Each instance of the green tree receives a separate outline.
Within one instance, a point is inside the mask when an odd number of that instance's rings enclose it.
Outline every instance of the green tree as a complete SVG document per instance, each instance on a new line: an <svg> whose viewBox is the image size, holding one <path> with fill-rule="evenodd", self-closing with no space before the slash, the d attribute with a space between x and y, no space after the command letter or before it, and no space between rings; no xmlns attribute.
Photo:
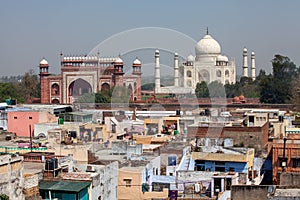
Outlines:
<svg viewBox="0 0 300 200"><path fill-rule="evenodd" d="M209 83L207 87L208 87L209 93L210 98L226 98L226 94L225 89L222 83L221 83L217 81L212 81L214 82Z"/></svg>
<svg viewBox="0 0 300 200"><path fill-rule="evenodd" d="M3 193L1 194L0 195L0 200L9 200L9 196Z"/></svg>
<svg viewBox="0 0 300 200"><path fill-rule="evenodd" d="M300 73L298 72L296 77L293 79L292 84L292 90L291 103L293 103L294 104L297 111L300 111L300 81L299 83L300 77Z"/></svg>
<svg viewBox="0 0 300 200"><path fill-rule="evenodd" d="M31 71L25 73L20 82L16 85L17 93L19 94L18 101L19 102L24 102L32 98L36 97L40 97L40 89L38 76L35 74L33 70L29 70Z"/></svg>
<svg viewBox="0 0 300 200"><path fill-rule="evenodd" d="M195 91L195 93L198 99L199 98L209 98L209 92L208 87L205 81L200 82L202 83L197 83Z"/></svg>
<svg viewBox="0 0 300 200"><path fill-rule="evenodd" d="M113 88L113 91L111 97L111 102L114 103L129 103L130 97L130 95L127 88L122 86L117 86Z"/></svg>
<svg viewBox="0 0 300 200"><path fill-rule="evenodd" d="M297 75L298 74L298 70L296 66L288 57L280 55L275 55L272 61L273 70L273 74L271 75L260 74L259 80L260 92L260 101L264 103L279 103L279 104L291 102L292 96L292 82Z"/></svg>
<svg viewBox="0 0 300 200"><path fill-rule="evenodd" d="M292 94L291 85L293 80L297 74L297 68L296 66L288 57L279 55L275 55L275 57L272 61L273 71L273 75L274 79L273 80L273 84L275 87L275 91L274 91L277 98L277 103L287 103L290 101Z"/></svg>
<svg viewBox="0 0 300 200"><path fill-rule="evenodd" d="M6 100L7 99L16 99L18 96L16 89L16 84L12 83L0 83L0 101L2 102Z"/></svg>
<svg viewBox="0 0 300 200"><path fill-rule="evenodd" d="M261 78L259 82L260 92L260 102L265 103L269 103L273 104L278 102L277 101L275 93L275 86L273 84L273 77L272 75L268 75Z"/></svg>

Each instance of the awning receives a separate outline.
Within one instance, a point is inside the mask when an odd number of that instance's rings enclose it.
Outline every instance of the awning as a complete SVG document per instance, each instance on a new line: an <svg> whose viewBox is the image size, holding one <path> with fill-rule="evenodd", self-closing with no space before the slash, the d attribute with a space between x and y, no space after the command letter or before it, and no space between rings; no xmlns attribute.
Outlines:
<svg viewBox="0 0 300 200"><path fill-rule="evenodd" d="M39 188L40 190L53 191L62 191L75 192L79 192L84 189L90 186L91 182L83 181L67 181L63 180L57 181L45 181L43 180L39 182Z"/></svg>

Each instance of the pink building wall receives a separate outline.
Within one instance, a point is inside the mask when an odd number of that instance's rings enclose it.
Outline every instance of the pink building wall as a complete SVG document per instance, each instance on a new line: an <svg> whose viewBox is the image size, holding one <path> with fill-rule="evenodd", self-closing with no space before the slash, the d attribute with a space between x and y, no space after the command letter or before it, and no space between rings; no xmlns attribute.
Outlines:
<svg viewBox="0 0 300 200"><path fill-rule="evenodd" d="M57 122L56 117L52 115L47 112L31 111L10 111L12 112L8 112L7 117L8 115L8 131L11 132L15 133L19 137L30 137L29 128L31 124L31 128L32 134L34 129L34 124L50 122Z"/></svg>

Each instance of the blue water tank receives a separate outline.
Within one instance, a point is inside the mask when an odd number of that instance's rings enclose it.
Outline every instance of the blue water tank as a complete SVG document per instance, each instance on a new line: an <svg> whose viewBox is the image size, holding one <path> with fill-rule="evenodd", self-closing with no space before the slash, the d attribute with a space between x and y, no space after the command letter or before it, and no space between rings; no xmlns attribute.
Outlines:
<svg viewBox="0 0 300 200"><path fill-rule="evenodd" d="M45 165L45 170L54 170L54 163L52 159L47 159Z"/></svg>
<svg viewBox="0 0 300 200"><path fill-rule="evenodd" d="M58 167L58 159L56 158L52 158L54 169L57 169Z"/></svg>
<svg viewBox="0 0 300 200"><path fill-rule="evenodd" d="M176 156L168 156L168 166L176 166Z"/></svg>

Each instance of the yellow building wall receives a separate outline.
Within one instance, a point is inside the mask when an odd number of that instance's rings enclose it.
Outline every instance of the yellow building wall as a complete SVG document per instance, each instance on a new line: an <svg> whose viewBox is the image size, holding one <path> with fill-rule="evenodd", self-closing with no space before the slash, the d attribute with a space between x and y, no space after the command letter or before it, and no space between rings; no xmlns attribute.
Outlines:
<svg viewBox="0 0 300 200"><path fill-rule="evenodd" d="M254 158L254 149L249 149L246 154L240 155L231 154L215 153L197 152L192 152L192 158L195 160L208 160L230 162L246 162L248 163L248 167L252 167L253 166Z"/></svg>
<svg viewBox="0 0 300 200"><path fill-rule="evenodd" d="M147 192L143 193L142 190L142 170L141 168L121 169L123 168L119 169L118 184L118 199L121 200L150 200L154 198L168 198L168 190L163 190L163 192ZM130 187L126 187L126 181L124 181L124 179L131 180L131 185Z"/></svg>

